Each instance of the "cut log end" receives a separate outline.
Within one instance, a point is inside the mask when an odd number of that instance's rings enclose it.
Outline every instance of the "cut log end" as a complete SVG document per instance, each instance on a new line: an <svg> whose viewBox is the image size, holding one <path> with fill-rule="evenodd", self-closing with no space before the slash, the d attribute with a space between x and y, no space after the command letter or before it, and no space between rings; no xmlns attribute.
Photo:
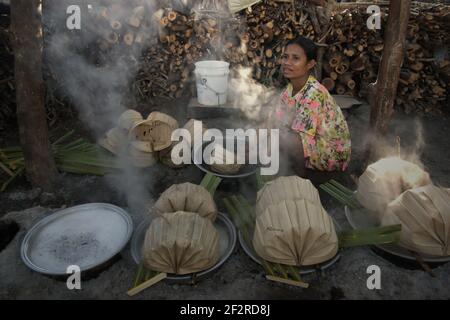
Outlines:
<svg viewBox="0 0 450 320"><path fill-rule="evenodd" d="M174 11L170 11L167 16L168 20L171 22L175 21L177 18L177 13Z"/></svg>
<svg viewBox="0 0 450 320"><path fill-rule="evenodd" d="M328 91L332 91L335 87L335 81L331 78L324 78L322 81L322 83L324 86Z"/></svg>
<svg viewBox="0 0 450 320"><path fill-rule="evenodd" d="M118 43L119 37L117 33L113 32L111 32L106 39L108 43L113 44L114 44Z"/></svg>
<svg viewBox="0 0 450 320"><path fill-rule="evenodd" d="M122 28L122 24L121 22L117 20L114 20L110 22L110 25L113 30L120 30Z"/></svg>
<svg viewBox="0 0 450 320"><path fill-rule="evenodd" d="M124 35L124 41L126 45L131 46L133 44L134 40L134 35L132 33L128 33Z"/></svg>

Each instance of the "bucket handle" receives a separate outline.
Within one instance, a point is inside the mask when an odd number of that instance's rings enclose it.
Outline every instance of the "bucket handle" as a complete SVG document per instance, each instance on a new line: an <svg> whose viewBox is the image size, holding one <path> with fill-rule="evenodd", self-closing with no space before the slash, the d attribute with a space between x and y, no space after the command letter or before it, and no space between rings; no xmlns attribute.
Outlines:
<svg viewBox="0 0 450 320"><path fill-rule="evenodd" d="M221 94L225 94L228 92L224 91L226 92L219 92L213 89L209 86L207 84L207 80L206 78L202 78L201 80L201 84L207 88L215 93L217 97L217 105L220 106L220 96Z"/></svg>

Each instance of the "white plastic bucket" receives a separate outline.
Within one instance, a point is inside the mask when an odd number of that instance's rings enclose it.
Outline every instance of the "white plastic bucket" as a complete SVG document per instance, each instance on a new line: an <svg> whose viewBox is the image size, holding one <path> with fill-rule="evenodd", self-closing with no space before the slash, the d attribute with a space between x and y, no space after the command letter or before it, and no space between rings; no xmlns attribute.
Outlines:
<svg viewBox="0 0 450 320"><path fill-rule="evenodd" d="M226 104L228 87L229 63L224 61L208 60L210 61L202 61L195 63L195 71L198 101L201 105L213 106Z"/></svg>

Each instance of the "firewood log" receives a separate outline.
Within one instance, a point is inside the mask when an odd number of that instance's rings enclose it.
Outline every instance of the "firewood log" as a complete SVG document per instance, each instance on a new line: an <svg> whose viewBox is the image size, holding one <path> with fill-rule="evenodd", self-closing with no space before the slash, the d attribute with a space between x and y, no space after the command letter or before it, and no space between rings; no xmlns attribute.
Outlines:
<svg viewBox="0 0 450 320"><path fill-rule="evenodd" d="M353 59L350 65L351 69L354 71L363 71L365 68L365 59L363 55L361 55L354 59Z"/></svg>
<svg viewBox="0 0 450 320"><path fill-rule="evenodd" d="M118 43L119 39L119 35L117 33L113 32L109 33L106 39L110 44L114 44Z"/></svg>
<svg viewBox="0 0 450 320"><path fill-rule="evenodd" d="M114 30L120 30L122 27L122 23L120 21L116 20L111 20L110 23L111 28Z"/></svg>
<svg viewBox="0 0 450 320"><path fill-rule="evenodd" d="M139 28L144 18L145 14L145 10L144 6L139 6L133 9L133 11L132 16L129 18L128 23L131 26L137 28Z"/></svg>
<svg viewBox="0 0 450 320"><path fill-rule="evenodd" d="M347 86L347 88L351 90L355 89L356 85L356 83L353 79L352 77L353 77L352 73L348 72L343 74L342 74L339 80L340 82L346 86Z"/></svg>
<svg viewBox="0 0 450 320"><path fill-rule="evenodd" d="M416 62L411 65L410 64L410 69L411 69L416 72L420 72L424 68L424 64L421 62L418 61Z"/></svg>
<svg viewBox="0 0 450 320"><path fill-rule="evenodd" d="M327 90L331 92L335 87L335 81L331 78L324 78L322 81L322 83L325 87Z"/></svg>
<svg viewBox="0 0 450 320"><path fill-rule="evenodd" d="M328 61L329 65L333 68L336 68L342 60L343 59L342 55L338 52L334 52L336 53L332 53Z"/></svg>
<svg viewBox="0 0 450 320"><path fill-rule="evenodd" d="M339 84L336 85L336 93L339 95L344 95L346 92L347 91L345 86L339 83Z"/></svg>
<svg viewBox="0 0 450 320"><path fill-rule="evenodd" d="M345 73L349 70L350 64L348 59L347 58L343 58L335 68L335 72L341 75Z"/></svg>
<svg viewBox="0 0 450 320"><path fill-rule="evenodd" d="M134 42L134 34L130 32L126 34L125 34L123 38L124 41L126 45L131 46Z"/></svg>

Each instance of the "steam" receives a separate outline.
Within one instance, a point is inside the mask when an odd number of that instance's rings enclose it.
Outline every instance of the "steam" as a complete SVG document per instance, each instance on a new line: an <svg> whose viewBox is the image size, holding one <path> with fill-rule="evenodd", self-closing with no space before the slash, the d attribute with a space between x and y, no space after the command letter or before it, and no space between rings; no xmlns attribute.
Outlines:
<svg viewBox="0 0 450 320"><path fill-rule="evenodd" d="M44 7L44 15L48 17L46 28L47 32L45 57L51 72L58 84L79 112L80 118L89 128L97 139L102 137L107 131L117 125L119 115L134 104L133 97L129 90L139 68L139 58L143 47L138 45L128 46L123 43L111 44L111 32L122 33L111 28L110 20L118 20L125 28L130 14L137 5L143 5L145 9L144 26L141 26L140 35L145 34L144 45L147 40L157 38L158 28L152 24L152 15L158 11L153 0L141 0L125 2L111 6L111 10L107 12L107 18L100 22L101 16L106 14L103 8L94 4L92 8L82 7L81 30L68 30L66 26L67 6L75 4L71 1L63 0L57 3L51 2L53 6ZM279 93L272 88L268 88L252 79L252 68L238 68L230 82L229 93L234 99L234 107L240 108L253 125L259 121L267 119L271 110L275 107L273 99L278 99ZM124 151L116 158L122 169L120 174L106 177L108 182L126 196L129 207L134 211L143 212L152 200L141 171L133 166ZM224 31L221 27L211 42L210 58L222 59L225 46ZM227 8L216 8L216 12L210 14L212 19L218 18L218 24L222 23L222 18L229 15ZM208 18L204 10L209 8L196 7L198 19ZM189 1L182 0L178 2L183 11L187 10Z"/></svg>
<svg viewBox="0 0 450 320"><path fill-rule="evenodd" d="M66 20L69 16L65 11L74 2L62 1L44 7L44 24L47 31L45 56L47 64L53 76L65 95L69 97L73 105L78 111L81 119L88 127L97 139L103 136L105 132L115 126L119 117L134 101L129 91L133 80L139 68L138 60L143 46L137 45L127 46L124 42L111 45L99 55L99 44L105 44L113 31L110 20L120 21L124 27L135 7L134 1L124 2L119 5L112 5L110 12L99 6L81 6L81 30L68 30L66 26ZM107 180L113 187L126 196L128 205L132 211L143 212L151 198L141 173L130 162L124 151L117 156L117 161L122 169L118 175L107 176ZM147 21L154 11L152 0L142 0L138 3L145 6ZM145 25L140 27L145 29L145 39L155 38L155 30ZM107 16L102 21L99 16L107 11Z"/></svg>
<svg viewBox="0 0 450 320"><path fill-rule="evenodd" d="M113 31L107 20L127 21L134 7L131 3L117 6L108 13L108 18L103 21L99 18L101 7L81 8L81 30L68 30L66 26L66 19L70 16L65 12L69 4L62 2L48 8L48 29L52 29L47 40L46 56L49 67L54 77L78 110L81 118L98 137L117 122L119 115L127 108L125 99L130 99L129 89L139 67L138 58L142 48L138 46L127 46L122 43L114 44L100 55L98 53L99 41L106 41ZM147 12L152 12L152 5L150 0L146 0L146 6ZM147 33L148 38L154 36L154 30L149 29Z"/></svg>
<svg viewBox="0 0 450 320"><path fill-rule="evenodd" d="M256 121L262 118L266 118L268 116L267 112L262 111L268 111L268 108L275 107L269 102L273 102L273 97L280 97L274 88L269 88L256 82L252 77L252 68L247 68L241 67L236 70L236 76L231 79L229 87L230 96L233 97L233 103L235 108L240 108L248 119Z"/></svg>
<svg viewBox="0 0 450 320"><path fill-rule="evenodd" d="M425 147L425 135L422 123L419 118L415 118L414 121L405 123L403 120L399 123L395 122L393 125L396 130L393 130L393 133L384 138L375 135L371 133L366 136L364 145L369 145L370 140L376 142L372 144L378 152L375 159L399 158L415 164L425 171L425 166L421 160ZM403 135L403 139L399 138Z"/></svg>

